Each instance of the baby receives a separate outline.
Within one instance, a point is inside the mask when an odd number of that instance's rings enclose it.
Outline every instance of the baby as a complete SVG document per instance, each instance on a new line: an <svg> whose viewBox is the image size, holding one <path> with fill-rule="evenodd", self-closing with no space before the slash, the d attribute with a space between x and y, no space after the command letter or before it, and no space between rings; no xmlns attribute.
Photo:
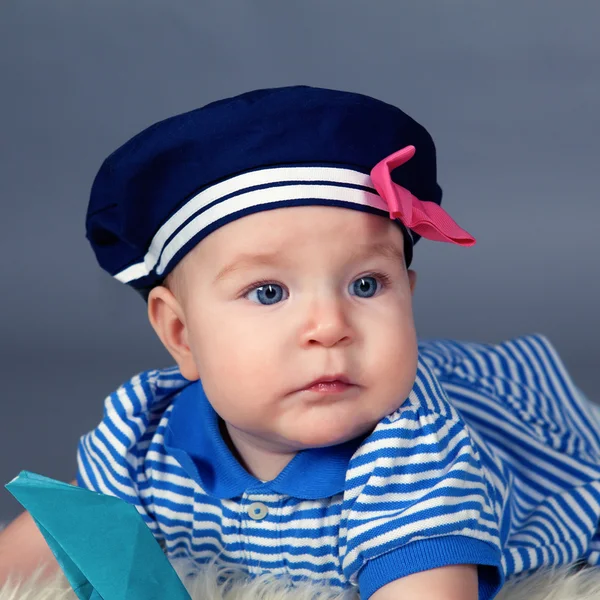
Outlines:
<svg viewBox="0 0 600 600"><path fill-rule="evenodd" d="M419 237L469 246L475 241L442 210L433 141L425 129L397 108L362 95L308 87L291 87L251 92L157 123L125 144L106 160L93 185L86 231L102 268L146 297L150 324L179 367L140 373L107 398L102 423L80 440L77 484L132 502L170 558L188 557L202 564L215 558L257 574L265 571L346 588L357 585L362 598L493 599L507 577L552 565L575 563L600 564L600 435L592 407L581 397L547 339L532 335L494 346L452 341L417 341L412 308L416 274L409 267ZM0 537L0 556L12 567L49 555L24 514ZM22 548L8 558L7 546Z"/></svg>

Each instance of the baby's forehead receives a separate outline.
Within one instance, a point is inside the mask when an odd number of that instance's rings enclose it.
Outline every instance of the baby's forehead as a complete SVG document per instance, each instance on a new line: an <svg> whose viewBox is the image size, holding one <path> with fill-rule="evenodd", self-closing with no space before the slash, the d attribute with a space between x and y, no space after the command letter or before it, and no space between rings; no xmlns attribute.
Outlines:
<svg viewBox="0 0 600 600"><path fill-rule="evenodd" d="M342 267L347 263L375 257L386 258L403 264L405 260L403 233L392 220L376 215L337 207L304 206L277 209L257 213L232 222L218 229L199 242L180 263L192 277L200 273L214 277L217 281L232 273L263 266L296 266L305 270Z"/></svg>
<svg viewBox="0 0 600 600"><path fill-rule="evenodd" d="M298 206L262 211L241 218L226 224L213 232L201 241L196 247L202 249L200 253L209 253L227 254L250 251L269 250L281 252L305 251L313 247L332 245L349 249L359 244L375 244L379 242L397 243L402 249L404 239L402 231L391 219L382 216L345 208L326 206Z"/></svg>

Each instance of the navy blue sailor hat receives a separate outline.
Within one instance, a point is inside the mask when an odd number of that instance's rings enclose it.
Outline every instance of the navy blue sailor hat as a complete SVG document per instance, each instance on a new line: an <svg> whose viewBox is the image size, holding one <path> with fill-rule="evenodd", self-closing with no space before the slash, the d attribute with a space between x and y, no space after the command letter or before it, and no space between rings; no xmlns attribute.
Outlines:
<svg viewBox="0 0 600 600"><path fill-rule="evenodd" d="M289 206L324 205L364 211L393 218L404 231L406 266L412 261L413 247L420 237L470 246L476 241L440 208L442 191L437 181L435 145L427 130L398 108L365 95L306 86L295 86L251 91L155 123L125 143L104 161L93 183L86 219L86 234L101 267L118 280L133 287L146 298L151 288L161 283L183 257L208 234L227 223L256 212Z"/></svg>

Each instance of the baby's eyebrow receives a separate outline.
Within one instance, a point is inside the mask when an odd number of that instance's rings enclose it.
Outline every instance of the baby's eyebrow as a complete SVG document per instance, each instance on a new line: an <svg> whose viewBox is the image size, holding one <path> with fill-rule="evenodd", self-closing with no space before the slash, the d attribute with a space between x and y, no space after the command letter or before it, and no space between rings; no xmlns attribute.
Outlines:
<svg viewBox="0 0 600 600"><path fill-rule="evenodd" d="M234 272L244 268L258 266L276 266L281 264L281 253L270 252L268 253L243 253L236 256L231 262L221 269L215 278L215 283L225 278Z"/></svg>
<svg viewBox="0 0 600 600"><path fill-rule="evenodd" d="M394 244L392 243L386 242L384 243L379 243L358 245L355 250L353 249L348 258L348 262L350 262L373 257L381 257L395 261L398 261L402 264L404 264L404 251Z"/></svg>
<svg viewBox="0 0 600 600"><path fill-rule="evenodd" d="M215 278L215 283L222 280L236 271L246 268L260 266L281 266L284 261L281 252L269 252L265 253L243 253L238 255L228 264L219 271ZM369 258L376 257L381 257L404 264L404 255L402 250L392 243L376 243L372 244L357 244L349 254L346 260L348 264Z"/></svg>

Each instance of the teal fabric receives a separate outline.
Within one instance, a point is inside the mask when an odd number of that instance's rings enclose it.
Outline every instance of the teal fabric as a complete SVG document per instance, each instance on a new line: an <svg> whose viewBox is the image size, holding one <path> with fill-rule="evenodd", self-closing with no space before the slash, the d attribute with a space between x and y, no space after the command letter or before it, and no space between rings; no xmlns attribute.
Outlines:
<svg viewBox="0 0 600 600"><path fill-rule="evenodd" d="M135 508L120 499L67 484L24 471L5 487L31 515L42 533L76 594L80 600L162 600L167 597L171 600L190 600L188 593L159 545Z"/></svg>

